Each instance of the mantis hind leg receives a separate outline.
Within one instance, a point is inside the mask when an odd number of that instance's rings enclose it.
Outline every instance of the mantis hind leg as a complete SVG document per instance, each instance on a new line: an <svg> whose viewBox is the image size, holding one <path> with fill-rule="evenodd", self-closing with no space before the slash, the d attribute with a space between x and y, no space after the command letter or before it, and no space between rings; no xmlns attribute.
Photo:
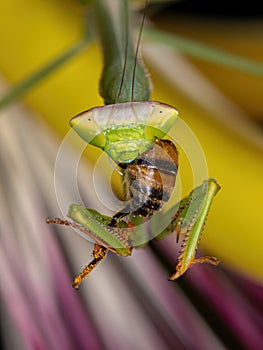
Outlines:
<svg viewBox="0 0 263 350"><path fill-rule="evenodd" d="M93 254L94 258L88 265L84 267L83 271L77 276L75 278L72 286L73 286L74 289L78 289L80 284L82 281L84 279L89 276L90 272L106 257L107 253L107 249L104 247L100 245L96 244L94 244Z"/></svg>

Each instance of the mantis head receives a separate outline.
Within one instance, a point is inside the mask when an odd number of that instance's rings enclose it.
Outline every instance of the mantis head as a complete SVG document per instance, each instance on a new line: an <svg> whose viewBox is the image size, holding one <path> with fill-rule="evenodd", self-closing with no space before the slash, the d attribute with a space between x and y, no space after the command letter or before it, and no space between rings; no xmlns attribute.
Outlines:
<svg viewBox="0 0 263 350"><path fill-rule="evenodd" d="M117 164L122 163L127 163L131 162L138 157L138 155L150 148L153 141L157 138L161 138L166 135L173 125L178 115L177 110L169 105L154 101L148 101L144 102L131 102L108 105L101 107L96 107L81 113L71 119L70 124L73 128L83 140L92 145L103 149Z"/></svg>

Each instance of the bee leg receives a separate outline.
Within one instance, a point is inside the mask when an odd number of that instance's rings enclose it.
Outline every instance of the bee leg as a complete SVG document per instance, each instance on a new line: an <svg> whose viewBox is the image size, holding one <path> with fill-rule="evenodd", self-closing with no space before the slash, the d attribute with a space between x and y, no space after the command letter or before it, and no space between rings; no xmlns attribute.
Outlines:
<svg viewBox="0 0 263 350"><path fill-rule="evenodd" d="M100 245L96 244L94 244L93 254L94 258L88 265L84 267L83 271L77 276L75 278L72 286L73 286L74 289L79 289L79 286L83 279L85 279L96 266L106 257L107 253L107 249L104 247Z"/></svg>

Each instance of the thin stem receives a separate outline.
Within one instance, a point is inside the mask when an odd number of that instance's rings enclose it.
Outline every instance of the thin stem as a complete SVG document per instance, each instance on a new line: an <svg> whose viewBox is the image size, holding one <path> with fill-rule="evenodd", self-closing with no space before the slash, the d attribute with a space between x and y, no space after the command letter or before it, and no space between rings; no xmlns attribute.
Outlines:
<svg viewBox="0 0 263 350"><path fill-rule="evenodd" d="M212 62L252 74L263 77L263 63L257 62L244 57L239 56L211 46L201 43L197 41L185 38L177 35L171 34L157 30L153 29L144 29L144 37L148 40L154 41L154 42L167 45L181 52L193 57L199 58L206 61Z"/></svg>
<svg viewBox="0 0 263 350"><path fill-rule="evenodd" d="M90 42L90 38L85 38L87 39L82 40L75 44L49 63L44 66L34 73L23 80L17 84L6 93L0 100L0 109L6 106L25 94L37 84L47 77L53 72L76 55L86 48L89 42Z"/></svg>

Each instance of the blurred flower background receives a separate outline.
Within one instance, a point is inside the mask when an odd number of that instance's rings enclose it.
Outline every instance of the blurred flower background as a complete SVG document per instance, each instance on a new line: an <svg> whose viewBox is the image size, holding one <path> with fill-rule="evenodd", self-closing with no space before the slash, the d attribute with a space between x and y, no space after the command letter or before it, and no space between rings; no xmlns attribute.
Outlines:
<svg viewBox="0 0 263 350"><path fill-rule="evenodd" d="M19 101L3 105L1 111L0 149L1 215L0 225L1 241L0 269L1 273L1 344L4 349L240 349L263 349L263 226L261 217L263 192L262 131L263 103L263 31L262 12L255 0L242 9L242 3L232 11L226 1L213 2L209 5L203 1L153 2L149 10L142 46L145 60L154 84L153 98L175 106L198 138L205 152L210 176L216 177L223 188L215 199L201 244L202 250L221 259L221 267L195 266L176 282L168 282L167 278L176 260L173 235L133 253L132 257L122 258L110 255L81 286L79 293L71 288L72 279L91 258L92 245L69 229L45 225L45 217L61 216L54 185L54 169L58 150L63 139L69 130L69 119L81 111L104 103L98 93L98 83L102 65L100 51L96 42L89 43L89 37L83 40L87 10L92 1L56 0L10 0L0 4L0 73L0 93L3 98L11 87L56 61L58 68L44 78L25 93ZM78 172L80 194L87 206L103 211L103 206L97 198L91 182L97 151L88 146L85 160L81 162ZM72 182L72 163L78 153L77 145L68 145L59 185L67 204L76 201ZM175 45L168 45L164 39L152 34L158 29L175 39ZM186 183L185 194L191 190L191 178L185 170ZM107 194L108 184L102 173L99 180ZM59 66L59 56L65 63ZM212 55L210 46L216 48Z"/></svg>

